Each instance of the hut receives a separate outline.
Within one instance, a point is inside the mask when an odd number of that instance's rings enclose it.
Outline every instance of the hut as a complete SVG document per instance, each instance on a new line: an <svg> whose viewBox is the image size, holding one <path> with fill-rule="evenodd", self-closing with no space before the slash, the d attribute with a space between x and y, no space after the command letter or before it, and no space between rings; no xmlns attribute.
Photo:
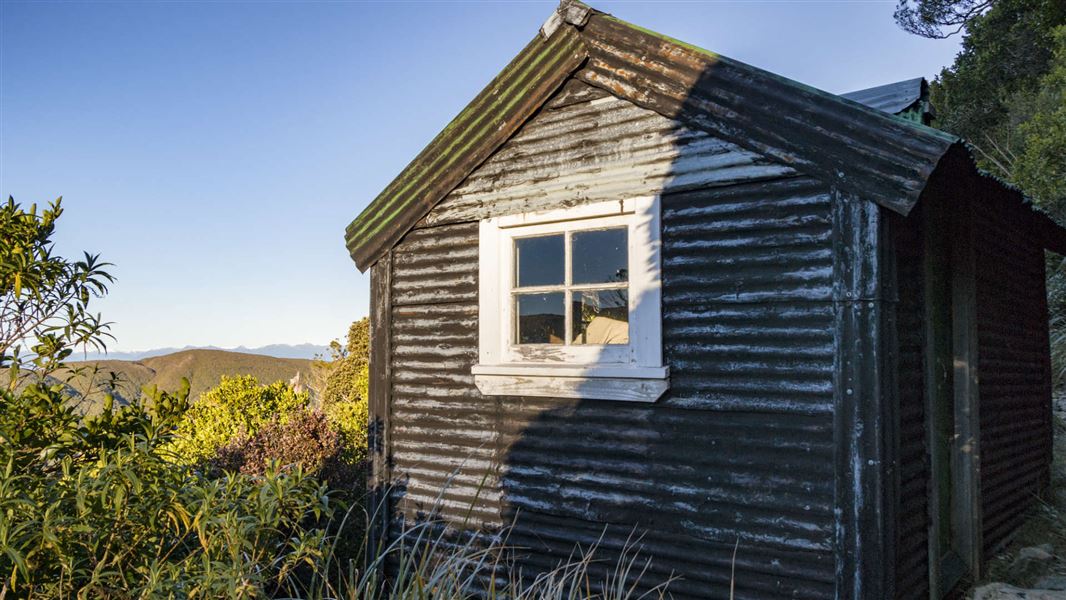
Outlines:
<svg viewBox="0 0 1066 600"><path fill-rule="evenodd" d="M980 573L986 560L1012 538L1027 508L1048 484L1052 440L1045 251L1066 252L1066 233L1014 190L978 171L962 140L927 126L922 83L846 99L632 25L573 1L561 4L525 48L346 229L346 245L358 268L371 273L372 488L388 496L381 537L431 511L469 535L490 536L506 527L525 574L548 570L580 544L619 554L637 534L640 554L652 560L644 581L680 577L669 587L674 596L753 598L940 598Z"/></svg>

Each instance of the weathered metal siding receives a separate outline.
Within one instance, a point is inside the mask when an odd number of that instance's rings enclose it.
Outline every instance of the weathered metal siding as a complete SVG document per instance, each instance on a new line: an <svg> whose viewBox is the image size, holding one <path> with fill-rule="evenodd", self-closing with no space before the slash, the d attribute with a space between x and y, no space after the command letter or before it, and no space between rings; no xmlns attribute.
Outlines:
<svg viewBox="0 0 1066 600"><path fill-rule="evenodd" d="M958 138L933 129L915 126L862 105L626 23L607 15L594 15L581 33L589 54L588 64L575 75L583 80L644 106L776 159L836 185L848 194L877 203L905 216L914 205L939 159Z"/></svg>
<svg viewBox="0 0 1066 600"><path fill-rule="evenodd" d="M490 531L515 521L507 542L528 549L521 560L527 572L550 569L579 543L586 547L597 541L605 555L619 551L636 531L643 556L654 559L645 580L651 584L675 574L684 578L670 586L677 597L728 597L733 547L737 542L736 593L738 598L825 598L834 596L834 324L831 195L824 185L630 103L569 87L568 97L540 113L403 239L392 254L390 449L397 507L410 520L440 504L441 513L459 526L478 526ZM671 390L655 404L480 396L469 370L477 361L477 218L659 192L663 194L663 301L664 355L671 369Z"/></svg>
<svg viewBox="0 0 1066 600"><path fill-rule="evenodd" d="M986 188L990 192L976 204L974 217L977 254L977 297L978 367L980 407L981 494L984 554L987 559L1003 546L1021 523L1025 510L1048 483L1052 435L1048 321L1044 271L1044 252L1033 230L1031 211L1010 195Z"/></svg>
<svg viewBox="0 0 1066 600"><path fill-rule="evenodd" d="M543 111L457 188L418 224L422 226L471 221L493 216L564 207L577 204L729 184L796 174L791 168L775 164L755 154L620 99L608 96Z"/></svg>
<svg viewBox="0 0 1066 600"><path fill-rule="evenodd" d="M917 211L908 218L895 220L894 250L896 254L898 298L897 313L899 426L898 431L898 518L896 556L896 597L902 599L929 598L929 471L926 426L923 285L921 216Z"/></svg>

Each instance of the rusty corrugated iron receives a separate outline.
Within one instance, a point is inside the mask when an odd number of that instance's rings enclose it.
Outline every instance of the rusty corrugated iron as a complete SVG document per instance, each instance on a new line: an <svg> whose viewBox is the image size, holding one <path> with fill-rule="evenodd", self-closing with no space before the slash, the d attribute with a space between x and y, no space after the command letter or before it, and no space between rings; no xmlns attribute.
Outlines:
<svg viewBox="0 0 1066 600"><path fill-rule="evenodd" d="M984 557L990 558L1003 548L1023 521L1027 510L1049 483L1052 436L1050 363L1043 249L1031 226L1027 207L988 181L984 181L980 201L975 204L975 223L977 232L977 314L981 473L981 498Z"/></svg>

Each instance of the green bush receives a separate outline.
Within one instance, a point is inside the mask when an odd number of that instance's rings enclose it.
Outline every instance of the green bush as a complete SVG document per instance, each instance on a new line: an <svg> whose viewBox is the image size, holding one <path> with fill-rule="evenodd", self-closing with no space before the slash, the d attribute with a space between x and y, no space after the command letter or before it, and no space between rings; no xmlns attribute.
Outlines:
<svg viewBox="0 0 1066 600"><path fill-rule="evenodd" d="M152 392L150 405L108 406L99 416L81 420L67 404L60 387L29 386L17 394L5 390L0 399L0 560L4 592L20 598L59 598L74 597L143 598L147 597L248 598L299 593L298 569L312 569L328 550L324 525L334 511L326 487L297 469L283 470L271 465L259 476L234 473L213 479L193 468L176 463L168 452L187 406L186 396Z"/></svg>
<svg viewBox="0 0 1066 600"><path fill-rule="evenodd" d="M309 404L309 395L305 393L295 393L284 381L262 386L253 376L233 377L223 376L218 387L202 394L199 400L189 409L179 425L172 449L182 463L197 464L215 458L220 449L242 436L254 436L264 426L275 419L285 424L291 416L304 409Z"/></svg>
<svg viewBox="0 0 1066 600"><path fill-rule="evenodd" d="M336 341L331 344L331 361L317 360L314 364L315 377L320 382L316 385L319 404L333 425L341 434L344 448L343 459L348 465L362 465L367 458L367 431L369 419L368 405L369 359L369 321L366 317L350 325L345 346Z"/></svg>
<svg viewBox="0 0 1066 600"><path fill-rule="evenodd" d="M368 457L368 424L369 420L368 405L365 399L348 400L327 405L322 409L332 426L336 428L340 436L342 447L341 459L348 465L357 466L363 465Z"/></svg>

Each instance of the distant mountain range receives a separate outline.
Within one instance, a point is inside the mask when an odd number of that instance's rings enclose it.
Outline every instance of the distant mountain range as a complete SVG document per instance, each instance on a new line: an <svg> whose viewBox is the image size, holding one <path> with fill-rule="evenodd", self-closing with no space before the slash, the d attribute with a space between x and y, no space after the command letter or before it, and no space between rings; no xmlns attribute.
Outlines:
<svg viewBox="0 0 1066 600"><path fill-rule="evenodd" d="M190 400L196 400L201 393L217 386L222 376L253 375L263 384L290 380L299 373L302 382L309 382L311 374L311 360L299 358L282 358L265 355L210 349L189 349L159 356L153 356L136 360L96 360L69 363L74 370L72 379L60 372L59 377L67 382L68 391L75 397L82 397L88 388L94 389L85 399L88 404L82 408L88 413L95 412L104 395L98 386L109 379L111 372L117 376L114 386L107 389L119 402L136 398L143 387L155 385L161 390L178 391L182 377L190 381ZM88 370L81 368L94 365L100 368L95 376Z"/></svg>
<svg viewBox="0 0 1066 600"><path fill-rule="evenodd" d="M191 350L214 350L268 356L277 358L312 359L319 355L328 359L328 346L307 343L298 345L282 344L274 344L253 348L242 346L234 348L223 348L215 346L186 346L182 348L171 347L137 351L114 351L106 353L90 352L84 355L76 352L70 359L82 361L113 360L122 360L133 361Z"/></svg>

